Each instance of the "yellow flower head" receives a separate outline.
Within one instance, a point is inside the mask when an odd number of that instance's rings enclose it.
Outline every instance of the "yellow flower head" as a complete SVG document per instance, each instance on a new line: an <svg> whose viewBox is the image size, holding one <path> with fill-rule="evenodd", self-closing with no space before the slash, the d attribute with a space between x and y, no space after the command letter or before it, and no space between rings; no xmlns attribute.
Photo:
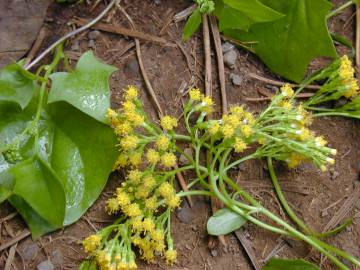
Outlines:
<svg viewBox="0 0 360 270"><path fill-rule="evenodd" d="M100 269L109 269L110 267L111 258L110 254L106 253L104 250L100 250L96 252L96 260L99 265Z"/></svg>
<svg viewBox="0 0 360 270"><path fill-rule="evenodd" d="M127 112L129 113L125 113L125 115L128 121L132 123L135 126L142 126L145 120L144 116L141 115L136 112Z"/></svg>
<svg viewBox="0 0 360 270"><path fill-rule="evenodd" d="M149 149L146 154L146 158L148 162L152 165L156 165L159 161L160 160L160 156L158 152L157 151L153 149Z"/></svg>
<svg viewBox="0 0 360 270"><path fill-rule="evenodd" d="M290 157L287 161L289 168L294 168L298 166L304 159L305 158L301 155L297 153L293 152Z"/></svg>
<svg viewBox="0 0 360 270"><path fill-rule="evenodd" d="M145 208L151 211L155 211L157 208L157 200L156 196L153 196L145 200Z"/></svg>
<svg viewBox="0 0 360 270"><path fill-rule="evenodd" d="M354 77L355 70L354 69L352 66L352 62L350 61L346 55L344 55L341 59L339 73L340 78L344 81L346 81Z"/></svg>
<svg viewBox="0 0 360 270"><path fill-rule="evenodd" d="M223 126L222 131L225 138L230 138L234 135L235 131L235 129L233 128L234 127L228 124L227 124Z"/></svg>
<svg viewBox="0 0 360 270"><path fill-rule="evenodd" d="M327 142L321 135L320 137L316 137L315 140L315 144L317 147L321 147L326 146Z"/></svg>
<svg viewBox="0 0 360 270"><path fill-rule="evenodd" d="M289 84L285 84L285 85L280 88L282 89L280 89L283 96L286 97L290 98L294 95L294 91L293 90Z"/></svg>
<svg viewBox="0 0 360 270"><path fill-rule="evenodd" d="M136 167L140 165L142 161L142 154L139 152L135 152L133 153L129 156L129 160L131 164L132 165Z"/></svg>
<svg viewBox="0 0 360 270"><path fill-rule="evenodd" d="M119 136L122 136L127 135L133 131L133 130L130 123L127 121L125 121L125 122L117 124L114 129L115 134Z"/></svg>
<svg viewBox="0 0 360 270"><path fill-rule="evenodd" d="M142 220L138 218L133 218L130 220L130 224L131 226L133 231L136 232L142 232L142 228L143 228L142 224Z"/></svg>
<svg viewBox="0 0 360 270"><path fill-rule="evenodd" d="M122 153L118 156L118 157L114 165L113 171L114 169L114 171L118 169L122 168L126 166L128 161L128 156L126 154Z"/></svg>
<svg viewBox="0 0 360 270"><path fill-rule="evenodd" d="M136 184L140 183L142 176L142 172L136 169L134 170L129 171L128 178L132 183Z"/></svg>
<svg viewBox="0 0 360 270"><path fill-rule="evenodd" d="M160 229L156 229L156 230L151 231L150 235L152 239L156 242L163 242L164 240L164 231Z"/></svg>
<svg viewBox="0 0 360 270"><path fill-rule="evenodd" d="M166 199L166 203L168 206L168 207L173 209L179 207L180 205L180 201L181 203L180 197L176 195L172 196L171 197Z"/></svg>
<svg viewBox="0 0 360 270"><path fill-rule="evenodd" d="M115 198L111 198L107 201L106 208L107 211L110 215L115 213L119 211L120 209L119 201Z"/></svg>
<svg viewBox="0 0 360 270"><path fill-rule="evenodd" d="M137 147L138 143L139 140L137 136L133 135L132 135L125 137L121 139L120 144L121 148L126 151L135 149Z"/></svg>
<svg viewBox="0 0 360 270"><path fill-rule="evenodd" d="M347 99L353 98L360 94L359 89L358 81L354 78L353 78L347 83L348 87L348 90L344 93L344 97L349 98Z"/></svg>
<svg viewBox="0 0 360 270"><path fill-rule="evenodd" d="M241 131L245 138L249 138L253 132L252 128L248 125L245 125L241 126Z"/></svg>
<svg viewBox="0 0 360 270"><path fill-rule="evenodd" d="M228 115L224 115L222 119L223 119L225 125L229 125L233 127L235 130L240 124L240 119L237 115L231 114L226 114Z"/></svg>
<svg viewBox="0 0 360 270"><path fill-rule="evenodd" d="M140 216L142 214L138 204L137 203L133 203L129 205L128 206L123 208L123 211L127 216L131 218Z"/></svg>
<svg viewBox="0 0 360 270"><path fill-rule="evenodd" d="M125 99L128 100L133 100L137 98L138 96L138 89L134 86L128 86L127 91L126 89Z"/></svg>
<svg viewBox="0 0 360 270"><path fill-rule="evenodd" d="M202 106L201 111L205 112L205 113L209 114L213 111L213 107L214 103L212 99L211 98L211 97L206 96L204 97L203 97L201 101L202 101Z"/></svg>
<svg viewBox="0 0 360 270"><path fill-rule="evenodd" d="M108 108L106 116L107 118L111 122L112 126L116 126L119 122L118 117L118 113L110 108Z"/></svg>
<svg viewBox="0 0 360 270"><path fill-rule="evenodd" d="M194 101L199 101L201 99L202 95L199 89L198 88L194 88L190 90L189 93L190 99Z"/></svg>
<svg viewBox="0 0 360 270"><path fill-rule="evenodd" d="M154 177L150 175L148 175L144 177L143 180L143 184L148 190L152 190L155 185L156 185L156 181Z"/></svg>
<svg viewBox="0 0 360 270"><path fill-rule="evenodd" d="M245 113L244 111L244 123L247 124L253 125L255 123L255 119L252 113L246 111Z"/></svg>
<svg viewBox="0 0 360 270"><path fill-rule="evenodd" d="M146 232L151 232L155 230L155 225L154 221L150 218L145 218L142 223L143 229Z"/></svg>
<svg viewBox="0 0 360 270"><path fill-rule="evenodd" d="M246 143L240 138L236 137L238 138L235 138L235 142L234 146L235 152L239 153L244 151L247 147Z"/></svg>
<svg viewBox="0 0 360 270"><path fill-rule="evenodd" d="M122 107L124 112L127 113L135 112L136 108L136 106L132 101L128 100L127 99L124 103L123 101Z"/></svg>
<svg viewBox="0 0 360 270"><path fill-rule="evenodd" d="M91 235L89 236L83 240L82 244L86 253L90 254L94 252L99 246L101 243L102 238L98 235Z"/></svg>
<svg viewBox="0 0 360 270"><path fill-rule="evenodd" d="M165 256L166 262L167 264L171 265L177 261L177 251L175 250L168 250L165 252Z"/></svg>
<svg viewBox="0 0 360 270"><path fill-rule="evenodd" d="M161 164L166 167L171 168L169 167L174 167L176 164L177 160L176 156L172 153L164 153L161 157Z"/></svg>
<svg viewBox="0 0 360 270"><path fill-rule="evenodd" d="M312 138L312 134L310 130L306 128L302 127L304 128L300 128L302 129L296 131L297 135L298 135L300 140L302 141L306 141Z"/></svg>
<svg viewBox="0 0 360 270"><path fill-rule="evenodd" d="M159 150L163 150L163 151L167 150L170 144L170 139L165 135L160 135L156 141L156 145Z"/></svg>
<svg viewBox="0 0 360 270"><path fill-rule="evenodd" d="M214 135L218 133L220 130L220 126L218 122L215 122L211 124L209 128L209 131L210 135Z"/></svg>
<svg viewBox="0 0 360 270"><path fill-rule="evenodd" d="M163 182L158 189L159 192L162 197L166 199L169 198L173 197L175 193L173 186L169 183L167 182Z"/></svg>
<svg viewBox="0 0 360 270"><path fill-rule="evenodd" d="M234 106L230 108L230 112L235 115L236 115L240 118L244 116L244 112L245 112L243 107L241 106Z"/></svg>
<svg viewBox="0 0 360 270"><path fill-rule="evenodd" d="M137 190L135 196L138 199L146 199L148 196L150 192L151 191L144 186L142 184Z"/></svg>
<svg viewBox="0 0 360 270"><path fill-rule="evenodd" d="M134 260L133 260L129 262L128 265L128 269L130 270L134 270L138 268L137 265Z"/></svg>
<svg viewBox="0 0 360 270"><path fill-rule="evenodd" d="M282 101L281 101L279 105L281 106L279 107L282 107L287 110L291 110L293 107L292 103L290 101L284 100Z"/></svg>
<svg viewBox="0 0 360 270"><path fill-rule="evenodd" d="M125 191L121 191L119 188L116 193L116 200L117 200L120 207L123 208L131 204L131 202L130 198L126 192Z"/></svg>
<svg viewBox="0 0 360 270"><path fill-rule="evenodd" d="M153 263L155 258L154 251L151 249L146 249L148 250L144 250L141 256L142 259L149 263Z"/></svg>
<svg viewBox="0 0 360 270"><path fill-rule="evenodd" d="M178 126L177 119L173 117L169 116L166 116L162 117L162 118L160 122L161 125L164 130L174 130L172 129Z"/></svg>

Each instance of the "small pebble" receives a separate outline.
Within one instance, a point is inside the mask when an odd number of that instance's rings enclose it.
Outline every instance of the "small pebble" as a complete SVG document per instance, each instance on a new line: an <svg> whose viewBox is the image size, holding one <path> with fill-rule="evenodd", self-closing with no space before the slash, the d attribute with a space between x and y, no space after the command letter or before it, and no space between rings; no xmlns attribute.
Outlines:
<svg viewBox="0 0 360 270"><path fill-rule="evenodd" d="M47 260L45 261L44 261L37 265L37 270L54 270L55 268L53 264L52 265L51 261Z"/></svg>
<svg viewBox="0 0 360 270"><path fill-rule="evenodd" d="M63 265L64 261L64 258L62 252L58 249L57 249L51 253L51 261L52 261L54 265L59 266Z"/></svg>
<svg viewBox="0 0 360 270"><path fill-rule="evenodd" d="M29 261L33 259L37 253L38 253L39 249L38 245L35 243L31 243L27 245L22 249L21 254L25 261Z"/></svg>
<svg viewBox="0 0 360 270"><path fill-rule="evenodd" d="M93 30L95 31L90 31L88 34L88 38L91 40L95 40L99 38L101 34L101 32L97 30Z"/></svg>
<svg viewBox="0 0 360 270"><path fill-rule="evenodd" d="M179 159L180 164L184 165L189 164L189 161L182 153ZM192 148L185 148L184 151L184 153L188 156L192 157L193 155L193 153Z"/></svg>
<svg viewBox="0 0 360 270"><path fill-rule="evenodd" d="M230 79L234 85L239 86L242 84L243 79L240 75L232 73L230 75Z"/></svg>
<svg viewBox="0 0 360 270"><path fill-rule="evenodd" d="M78 41L76 42L74 42L71 46L71 51L79 51L80 47L80 45Z"/></svg>
<svg viewBox="0 0 360 270"><path fill-rule="evenodd" d="M136 59L134 59L125 63L124 70L125 73L130 76L137 76L139 73L140 68L138 63Z"/></svg>
<svg viewBox="0 0 360 270"><path fill-rule="evenodd" d="M328 211L326 210L325 210L321 212L321 218L323 218L329 215Z"/></svg>
<svg viewBox="0 0 360 270"><path fill-rule="evenodd" d="M91 39L91 40L88 41L88 48L93 49L95 49L95 41Z"/></svg>
<svg viewBox="0 0 360 270"><path fill-rule="evenodd" d="M154 4L157 6L161 5L161 0L154 0Z"/></svg>
<svg viewBox="0 0 360 270"><path fill-rule="evenodd" d="M218 255L218 251L215 249L211 249L211 253L212 257L217 257Z"/></svg>
<svg viewBox="0 0 360 270"><path fill-rule="evenodd" d="M192 223L193 219L193 216L191 212L192 212L190 208L186 203L184 206L176 211L176 215L179 220L183 223L188 224Z"/></svg>
<svg viewBox="0 0 360 270"><path fill-rule="evenodd" d="M339 173L338 171L334 170L333 170L330 172L331 176L331 180L336 180L340 174Z"/></svg>
<svg viewBox="0 0 360 270"><path fill-rule="evenodd" d="M227 53L229 51L234 49L234 45L229 42L226 42L222 44L222 50L223 54Z"/></svg>
<svg viewBox="0 0 360 270"><path fill-rule="evenodd" d="M237 55L236 51L232 50L231 50L226 53L225 52L223 59L224 57L224 61L225 65L232 69L236 68L235 67L235 64L237 59Z"/></svg>

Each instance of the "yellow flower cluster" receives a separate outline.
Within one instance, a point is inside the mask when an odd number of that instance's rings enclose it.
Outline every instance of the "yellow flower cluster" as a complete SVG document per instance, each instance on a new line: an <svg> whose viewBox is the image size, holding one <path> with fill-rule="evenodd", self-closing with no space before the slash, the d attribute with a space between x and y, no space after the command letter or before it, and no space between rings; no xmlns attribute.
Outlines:
<svg viewBox="0 0 360 270"><path fill-rule="evenodd" d="M214 101L210 98L212 97L204 96L205 95L201 94L200 89L196 88L192 88L194 89L190 89L189 92L190 100L193 101L200 102L199 108L200 110L201 111L207 114L211 114L213 112L214 108L213 109L214 103Z"/></svg>
<svg viewBox="0 0 360 270"><path fill-rule="evenodd" d="M179 196L177 196L173 187L170 183L166 182L163 182L158 189L159 193L165 200L165 202L169 208L174 208L179 207L180 203L180 199Z"/></svg>
<svg viewBox="0 0 360 270"><path fill-rule="evenodd" d="M340 78L343 85L346 85L347 89L347 91L343 95L347 98L353 98L359 95L360 93L359 88L358 81L354 78L355 70L352 65L352 62L348 59L347 55L345 55L341 58L340 63L340 65L338 73Z"/></svg>
<svg viewBox="0 0 360 270"><path fill-rule="evenodd" d="M176 118L169 116L164 116L163 118L162 116L160 123L162 128L167 131L173 130L178 125L177 120Z"/></svg>

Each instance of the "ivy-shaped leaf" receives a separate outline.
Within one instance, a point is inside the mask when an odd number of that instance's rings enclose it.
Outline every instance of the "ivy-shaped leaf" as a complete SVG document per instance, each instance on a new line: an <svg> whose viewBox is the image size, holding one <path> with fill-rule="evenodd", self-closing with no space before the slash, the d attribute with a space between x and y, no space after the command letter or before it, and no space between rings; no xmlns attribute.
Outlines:
<svg viewBox="0 0 360 270"><path fill-rule="evenodd" d="M36 88L34 83L32 79L25 76L21 73L21 66L18 64L10 64L0 71L0 101L5 101L17 103L23 110L26 107L32 98Z"/></svg>
<svg viewBox="0 0 360 270"><path fill-rule="evenodd" d="M299 82L304 78L309 62L315 58L320 56L329 57L336 57L336 51L327 27L326 20L327 15L332 6L329 1L323 0L260 0L263 4L287 16L272 22L254 24L248 32L235 30L225 30L225 35L244 42L251 42L255 44L253 48L258 56L275 72L283 76L288 79Z"/></svg>
<svg viewBox="0 0 360 270"><path fill-rule="evenodd" d="M213 216L208 219L207 226L207 230L208 234L216 236L223 235L225 235L234 231L238 229L243 226L246 222L246 220L238 214L226 208L224 208L216 212Z"/></svg>
<svg viewBox="0 0 360 270"><path fill-rule="evenodd" d="M315 265L300 259L296 260L292 260L282 259L273 258L261 269L264 270L320 270L320 268Z"/></svg>
<svg viewBox="0 0 360 270"><path fill-rule="evenodd" d="M104 90L109 88L108 78L117 68L98 62L91 51L84 53L78 62L75 70L71 73L63 72L53 73L50 78L52 79L52 86L47 103L53 103L59 101L65 101L86 114L104 123L107 123L106 115L106 111L110 106L110 92L108 91L104 92Z"/></svg>
<svg viewBox="0 0 360 270"><path fill-rule="evenodd" d="M105 112L110 103L110 93L108 85L109 70L115 69L101 63L91 55L90 61L88 52L80 62L88 65L103 68L99 72L108 75L98 77L93 90L88 83L85 90L78 89L88 69L75 70L77 75L71 78L73 86L67 81L67 90L69 95L73 97L82 95L78 93L74 94L70 91L85 91L85 93L95 93L100 96L107 97L107 100L95 98L77 108L76 103L68 101L66 96L62 96L65 100L54 101L48 105L45 101L40 113L39 121L34 121L39 101L38 90L29 103L23 110L13 102L0 102L0 199L7 199L17 209L29 226L35 238L45 233L75 222L94 202L100 194L111 171L117 155L116 145L116 139L111 128L103 123L105 118Z"/></svg>
<svg viewBox="0 0 360 270"><path fill-rule="evenodd" d="M278 12L263 4L257 0L223 0L223 7L219 17L219 27L220 31L227 29L239 29L247 31L251 25L262 22L275 21L285 16ZM219 8L219 5L216 6Z"/></svg>

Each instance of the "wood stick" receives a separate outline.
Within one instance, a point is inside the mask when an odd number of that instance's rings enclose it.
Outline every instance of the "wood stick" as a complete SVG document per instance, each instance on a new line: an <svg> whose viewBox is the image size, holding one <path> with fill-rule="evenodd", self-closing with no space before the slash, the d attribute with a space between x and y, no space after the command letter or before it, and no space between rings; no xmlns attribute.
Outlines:
<svg viewBox="0 0 360 270"><path fill-rule="evenodd" d="M256 270L261 270L261 266L256 258L255 254L253 251L251 242L248 240L244 234L244 232L242 229L235 231L235 234L238 239L244 248L251 262L255 269Z"/></svg>
<svg viewBox="0 0 360 270"><path fill-rule="evenodd" d="M13 246L11 246L8 257L6 261L5 267L4 270L11 270L12 263L14 259L15 254L16 250L17 244L16 242Z"/></svg>
<svg viewBox="0 0 360 270"><path fill-rule="evenodd" d="M254 79L261 81L265 83L277 86L282 86L287 83L286 82L278 81L266 78L261 76L254 73L249 73L247 76ZM317 85L308 85L308 86L304 88L308 89L312 89L317 90L321 88L321 86ZM292 87L298 87L301 85L295 84L288 84Z"/></svg>
<svg viewBox="0 0 360 270"><path fill-rule="evenodd" d="M212 32L214 42L217 56L217 60L219 77L221 94L222 107L222 111L225 115L228 111L227 96L226 89L225 72L221 42L220 34L215 16L211 15L210 18L210 24Z"/></svg>
<svg viewBox="0 0 360 270"><path fill-rule="evenodd" d="M30 236L31 233L30 232L28 229L26 229L19 234L13 238L9 241L5 243L0 246L0 252L15 244L29 236Z"/></svg>
<svg viewBox="0 0 360 270"><path fill-rule="evenodd" d="M174 15L174 20L176 23L181 21L184 20L191 15L196 8L197 6L197 4L194 4L190 6L184 10Z"/></svg>
<svg viewBox="0 0 360 270"><path fill-rule="evenodd" d="M163 38L138 31L134 29L130 29L119 26L116 26L102 23L98 23L94 25L90 28L110 33L122 35L131 37L137 39L139 39L156 43L166 46L175 47L176 45L170 42ZM88 20L80 18L77 18L71 21L80 26L88 23Z"/></svg>

